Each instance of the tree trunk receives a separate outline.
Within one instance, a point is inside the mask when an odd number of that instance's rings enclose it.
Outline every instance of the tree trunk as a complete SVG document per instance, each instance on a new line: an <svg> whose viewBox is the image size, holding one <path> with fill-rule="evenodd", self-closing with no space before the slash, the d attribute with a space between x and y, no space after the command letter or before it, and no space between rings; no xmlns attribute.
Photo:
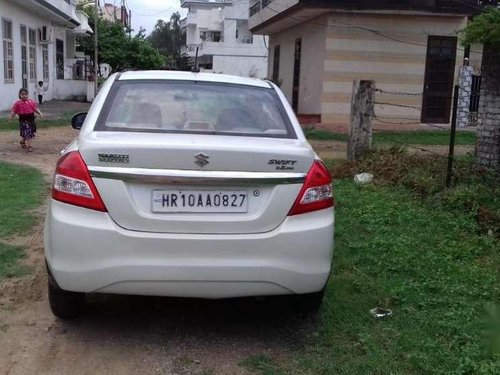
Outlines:
<svg viewBox="0 0 500 375"><path fill-rule="evenodd" d="M477 164L488 169L493 169L500 170L500 47L493 45L485 45L483 53L481 93L480 97L479 120L477 151Z"/></svg>

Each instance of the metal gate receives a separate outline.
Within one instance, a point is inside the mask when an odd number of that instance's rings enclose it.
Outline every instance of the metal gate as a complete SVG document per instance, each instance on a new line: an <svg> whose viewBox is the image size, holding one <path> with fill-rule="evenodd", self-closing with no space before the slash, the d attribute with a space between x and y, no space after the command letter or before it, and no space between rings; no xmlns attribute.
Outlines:
<svg viewBox="0 0 500 375"><path fill-rule="evenodd" d="M469 111L469 126L476 126L478 122L478 115L480 98L481 80L481 75L472 75L472 82L470 102Z"/></svg>

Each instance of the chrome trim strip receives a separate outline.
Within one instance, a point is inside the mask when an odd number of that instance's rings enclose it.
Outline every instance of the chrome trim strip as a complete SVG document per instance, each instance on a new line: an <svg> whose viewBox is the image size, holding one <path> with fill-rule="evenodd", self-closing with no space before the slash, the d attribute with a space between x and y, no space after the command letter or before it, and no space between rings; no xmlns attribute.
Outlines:
<svg viewBox="0 0 500 375"><path fill-rule="evenodd" d="M127 181L154 183L169 184L198 185L247 185L264 184L268 185L287 184L298 184L304 182L307 174L303 173L269 172L252 172L230 171L203 171L181 170L157 169L128 168L112 167L88 166L88 168L92 177L113 179Z"/></svg>

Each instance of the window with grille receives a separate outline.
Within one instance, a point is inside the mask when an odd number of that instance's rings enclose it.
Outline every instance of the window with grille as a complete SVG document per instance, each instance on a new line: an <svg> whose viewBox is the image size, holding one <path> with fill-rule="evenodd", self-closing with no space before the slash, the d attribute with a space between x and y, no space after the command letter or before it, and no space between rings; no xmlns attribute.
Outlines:
<svg viewBox="0 0 500 375"><path fill-rule="evenodd" d="M2 28L3 50L4 76L4 80L9 83L14 82L14 68L13 47L12 22L6 19L2 19Z"/></svg>
<svg viewBox="0 0 500 375"><path fill-rule="evenodd" d="M21 44L26 45L27 43L27 37L26 33L27 29L26 26L22 25L20 27L20 32Z"/></svg>
<svg viewBox="0 0 500 375"><path fill-rule="evenodd" d="M21 51L21 73L22 87L27 89L28 85L28 62L27 31L27 27L21 24L20 29Z"/></svg>
<svg viewBox="0 0 500 375"><path fill-rule="evenodd" d="M56 78L59 79L64 79L64 43L61 39L56 39Z"/></svg>
<svg viewBox="0 0 500 375"><path fill-rule="evenodd" d="M32 82L36 81L36 31L32 29L29 29L28 39L29 45L29 77Z"/></svg>
<svg viewBox="0 0 500 375"><path fill-rule="evenodd" d="M49 60L48 47L49 46L45 45L43 46L42 47L42 55L43 75L43 79L44 81L48 81L49 79Z"/></svg>
<svg viewBox="0 0 500 375"><path fill-rule="evenodd" d="M272 75L272 80L274 83L279 85L279 78L280 58L280 45L276 45L274 48L273 68Z"/></svg>

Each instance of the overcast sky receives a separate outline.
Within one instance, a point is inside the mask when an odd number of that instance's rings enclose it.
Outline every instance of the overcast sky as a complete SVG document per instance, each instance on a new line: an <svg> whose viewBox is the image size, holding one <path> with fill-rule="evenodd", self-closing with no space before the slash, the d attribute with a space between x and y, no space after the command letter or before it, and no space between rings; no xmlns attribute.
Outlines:
<svg viewBox="0 0 500 375"><path fill-rule="evenodd" d="M180 0L125 0L128 7L132 12L132 27L134 30L134 34L138 32L141 26L146 29L146 35L149 35L154 28L157 20L162 19L166 21L170 19L171 14L177 11L184 17L188 13L186 9L180 7ZM120 5L121 1L116 0L113 2L117 5ZM112 3L114 0L107 0L104 2Z"/></svg>

